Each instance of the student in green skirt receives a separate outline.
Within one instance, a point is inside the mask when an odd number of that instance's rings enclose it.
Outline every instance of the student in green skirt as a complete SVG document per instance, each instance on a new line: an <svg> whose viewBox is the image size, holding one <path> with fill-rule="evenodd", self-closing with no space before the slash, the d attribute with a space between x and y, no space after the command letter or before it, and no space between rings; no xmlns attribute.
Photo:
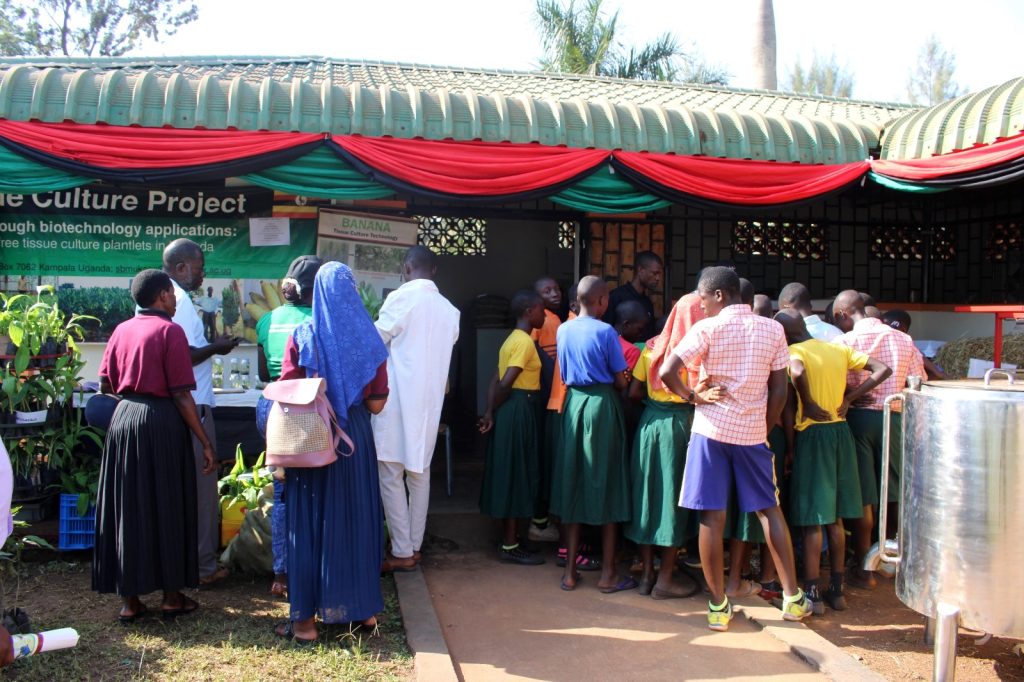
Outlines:
<svg viewBox="0 0 1024 682"><path fill-rule="evenodd" d="M836 610L846 609L843 587L845 556L845 535L842 518L859 519L863 513L856 447L852 433L845 419L850 404L877 386L891 374L890 368L865 354L850 347L817 340L811 337L800 313L785 311L775 316L786 332L790 355L790 374L793 386L783 418L793 463L789 504L789 520L792 525L803 528L804 570L804 589L819 615L824 611L823 601ZM819 589L820 562L823 524L828 532L831 571L828 589L822 593ZM847 391L847 371L866 369L872 374L858 385ZM816 407L813 419L809 414L809 405Z"/></svg>
<svg viewBox="0 0 1024 682"><path fill-rule="evenodd" d="M682 485L686 445L689 441L695 406L670 391L654 388L649 381L652 350L657 341L655 337L649 341L633 370L629 397L636 402L643 400L645 405L634 439L631 462L632 496L632 520L626 525L625 536L639 546L643 566L639 586L640 593L656 599L683 598L693 595L700 587L692 580L685 586L673 583L673 575L678 549L697 534L699 526L698 515L678 505ZM654 546L660 547L660 570L655 576L654 563ZM685 330L667 328L661 332L668 337L685 334ZM683 325L681 316L672 316L673 325ZM710 398L721 389L713 388L705 397ZM683 382L688 381L685 369L680 375Z"/></svg>
<svg viewBox="0 0 1024 682"><path fill-rule="evenodd" d="M579 283L576 291L581 313L576 319L563 323L557 331L557 354L561 377L568 389L562 420L562 441L555 458L550 511L561 519L567 549L565 570L560 586L567 591L574 590L579 580L576 561L579 550L581 524L602 526L602 563L598 589L607 593L637 588L637 582L629 577L620 579L614 559L619 524L630 519L630 498L624 418L618 393L626 387L626 363L615 329L600 320L609 303L606 283L598 277L586 276Z"/></svg>
<svg viewBox="0 0 1024 682"><path fill-rule="evenodd" d="M511 310L516 319L516 327L500 348L498 356L498 369L489 386L487 410L479 421L479 432L489 435L479 507L483 514L503 521L503 538L499 556L502 561L524 565L537 565L545 563L543 559L522 549L517 540L517 526L520 519L528 518L533 514L539 477L541 360L530 332L543 326L545 318L544 307L541 297L533 291L525 290L516 293L511 302Z"/></svg>

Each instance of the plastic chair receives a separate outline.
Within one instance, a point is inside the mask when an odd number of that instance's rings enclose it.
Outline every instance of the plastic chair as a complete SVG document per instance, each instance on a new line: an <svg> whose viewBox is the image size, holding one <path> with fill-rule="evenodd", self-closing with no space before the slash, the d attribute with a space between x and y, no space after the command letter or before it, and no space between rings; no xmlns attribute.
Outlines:
<svg viewBox="0 0 1024 682"><path fill-rule="evenodd" d="M443 422L439 424L438 432L438 436L444 436L445 440L446 481L446 492L448 497L452 497L453 487L453 473L452 450L452 435L451 428Z"/></svg>

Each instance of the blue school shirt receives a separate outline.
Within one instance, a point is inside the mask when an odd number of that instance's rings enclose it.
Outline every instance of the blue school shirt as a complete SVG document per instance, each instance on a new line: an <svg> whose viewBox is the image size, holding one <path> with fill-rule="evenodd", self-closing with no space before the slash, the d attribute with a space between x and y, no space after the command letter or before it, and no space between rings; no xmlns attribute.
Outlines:
<svg viewBox="0 0 1024 682"><path fill-rule="evenodd" d="M557 355L562 379L567 386L586 386L598 384L613 384L615 374L625 371L627 366L617 334L611 326L596 318L585 316L562 323L559 327L556 334Z"/></svg>

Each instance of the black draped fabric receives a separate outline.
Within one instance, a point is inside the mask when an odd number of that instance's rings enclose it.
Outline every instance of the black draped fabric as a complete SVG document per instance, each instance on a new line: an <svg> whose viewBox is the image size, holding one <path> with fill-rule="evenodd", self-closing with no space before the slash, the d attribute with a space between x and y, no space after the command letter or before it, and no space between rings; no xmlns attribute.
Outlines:
<svg viewBox="0 0 1024 682"><path fill-rule="evenodd" d="M171 399L136 394L125 396L117 406L107 433L102 457L96 511L96 527L92 579L93 589L102 593L115 592L122 596L142 595L159 590L173 592L198 585L197 505L195 463L189 431Z"/></svg>

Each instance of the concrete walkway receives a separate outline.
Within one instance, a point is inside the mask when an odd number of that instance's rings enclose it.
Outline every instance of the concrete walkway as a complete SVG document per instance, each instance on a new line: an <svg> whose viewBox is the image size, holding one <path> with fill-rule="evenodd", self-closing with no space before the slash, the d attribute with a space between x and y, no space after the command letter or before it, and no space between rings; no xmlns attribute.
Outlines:
<svg viewBox="0 0 1024 682"><path fill-rule="evenodd" d="M493 544L494 532L490 521L469 510L456 511L454 499L431 516L428 531L434 540L425 550L424 575L440 626L459 679L470 681L500 679L565 680L721 680L725 679L798 680L827 679L795 654L788 645L738 613L728 633L715 633L706 629L705 598L657 601L633 591L604 596L596 589L597 573L586 573L578 589L568 593L559 589L561 570L555 566L553 545L547 552L548 563L538 567L513 566L498 562Z"/></svg>

